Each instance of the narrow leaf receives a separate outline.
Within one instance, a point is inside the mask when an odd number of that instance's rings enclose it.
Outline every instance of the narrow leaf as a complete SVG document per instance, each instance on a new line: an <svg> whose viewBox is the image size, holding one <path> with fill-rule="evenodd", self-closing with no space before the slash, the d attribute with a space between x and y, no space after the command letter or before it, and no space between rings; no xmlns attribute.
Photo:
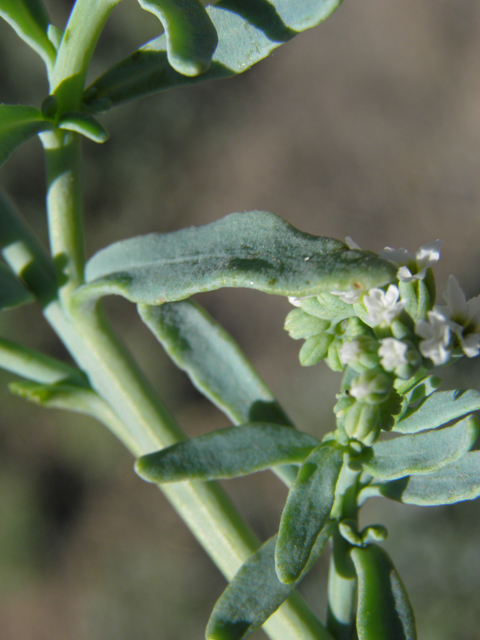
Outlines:
<svg viewBox="0 0 480 640"><path fill-rule="evenodd" d="M323 551L333 532L334 523L328 522L318 536L311 554L309 562L299 580L290 584L283 584L278 578L275 568L275 552L276 536L271 538L255 553L244 563L215 605L207 626L206 635L207 640L242 640L248 637L264 623L279 607L295 588L300 580L311 568Z"/></svg>
<svg viewBox="0 0 480 640"><path fill-rule="evenodd" d="M139 4L146 10L157 16L164 26L167 46L167 55L170 65L179 73L185 76L194 77L208 70L210 66L213 54L218 43L217 33L207 12L199 0L139 0Z"/></svg>
<svg viewBox="0 0 480 640"><path fill-rule="evenodd" d="M109 137L109 133L91 114L69 112L62 115L58 122L58 127L61 129L67 130L79 133L93 141L99 143L105 142Z"/></svg>
<svg viewBox="0 0 480 640"><path fill-rule="evenodd" d="M104 410L99 407L106 403L90 388L79 386L62 382L51 385L40 384L33 382L22 381L9 384L9 389L12 393L41 406L50 408L65 409L94 416L95 417Z"/></svg>
<svg viewBox="0 0 480 640"><path fill-rule="evenodd" d="M412 504L422 506L431 506L452 504L464 500L471 500L480 496L480 451L474 451L467 454L458 460L431 474L423 476L411 476L378 486L377 490L380 495L407 504Z"/></svg>
<svg viewBox="0 0 480 640"><path fill-rule="evenodd" d="M292 424L276 401L271 392L255 371L232 337L198 304L190 300L174 303L169 303L156 307L139 305L139 312L142 319L162 344L169 355L178 367L187 372L194 385L236 424L251 422L266 422L284 425Z"/></svg>
<svg viewBox="0 0 480 640"><path fill-rule="evenodd" d="M34 297L23 285L6 265L0 263L0 310L7 309L22 305L34 301Z"/></svg>
<svg viewBox="0 0 480 640"><path fill-rule="evenodd" d="M18 105L10 105L0 104L0 165L6 161L15 148L36 134L46 130L54 128L53 123L45 120L40 110L33 107Z"/></svg>
<svg viewBox="0 0 480 640"><path fill-rule="evenodd" d="M307 434L301 433L291 428L272 424L253 423L243 425L239 428L233 427L218 430L171 446L157 452L145 455L137 460L135 470L145 480L156 483L175 482L186 480L206 480L230 478L248 474L282 464L302 462L319 443L317 439Z"/></svg>
<svg viewBox="0 0 480 640"><path fill-rule="evenodd" d="M273 50L300 32L315 26L330 15L338 6L341 0L268 0L224 0L205 9L218 35L218 44L209 70L199 76L189 77L176 72L167 61L167 38L163 36L148 43L105 73L90 86L85 94L85 101L92 111L103 110L126 101L174 87L210 80L230 77L246 70L269 55Z"/></svg>
<svg viewBox="0 0 480 640"><path fill-rule="evenodd" d="M435 428L445 424L451 420L461 417L474 411L480 410L480 392L476 390L452 390L448 391L438 391L430 395L416 407L410 407L400 420L396 423L393 429L394 431L407 434Z"/></svg>
<svg viewBox="0 0 480 640"><path fill-rule="evenodd" d="M479 428L478 420L473 417L468 417L454 426L415 435L405 435L392 440L377 442L373 447L374 457L362 464L363 470L377 478L385 480L391 480L414 474L428 474L436 471L465 455L471 448L477 439Z"/></svg>
<svg viewBox="0 0 480 640"><path fill-rule="evenodd" d="M394 277L394 266L373 254L350 249L340 241L311 235L298 230L274 214L265 212L233 213L220 220L201 227L194 227L167 234L151 234L115 243L97 253L87 264L86 277L90 284L80 290L78 295L104 295L112 293L122 295L132 301L154 305L184 299L198 292L214 290L223 287L245 287L280 295L314 295L326 290L368 289L373 286L385 284Z"/></svg>
<svg viewBox="0 0 480 640"><path fill-rule="evenodd" d="M342 467L343 455L342 451L332 446L322 445L314 450L304 462L289 493L281 518L276 549L276 565L278 577L283 583L288 584L296 581L306 566L318 535L328 520L334 501L336 484Z"/></svg>
<svg viewBox="0 0 480 640"><path fill-rule="evenodd" d="M391 560L385 551L376 545L372 544L365 547L356 547L352 549L351 554L355 567L358 579L357 630L359 640L415 640L417 636L413 611L404 586Z"/></svg>
<svg viewBox="0 0 480 640"><path fill-rule="evenodd" d="M10 24L11 26L24 41L42 57L49 68L52 66L55 59L56 51L47 34L50 21L44 6L41 0L0 0L0 16Z"/></svg>

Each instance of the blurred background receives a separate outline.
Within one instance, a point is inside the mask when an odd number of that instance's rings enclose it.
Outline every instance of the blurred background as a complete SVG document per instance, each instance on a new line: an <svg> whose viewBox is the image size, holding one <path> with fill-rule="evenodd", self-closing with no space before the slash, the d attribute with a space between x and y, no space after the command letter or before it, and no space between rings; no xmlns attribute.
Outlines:
<svg viewBox="0 0 480 640"><path fill-rule="evenodd" d="M450 272L456 274L469 297L479 293L480 187L480 4L474 0L436 0L435 4L408 0L347 0L322 26L299 36L238 78L164 93L113 109L101 119L112 135L103 147L85 142L85 204L89 255L115 240L153 231L162 232L210 222L231 212L258 209L271 210L306 232L340 238L350 235L361 247L377 251L388 245L413 250L436 237L445 240L436 274L440 292ZM0 638L6 640L196 640L202 638L210 610L226 583L159 491L134 476L131 457L102 426L82 416L35 408L9 395L6 386L13 376L0 372ZM478 640L480 636L480 501L424 510L373 499L364 509L363 524L381 522L391 530L385 545L401 573L416 612L420 640ZM304 369L298 363L299 346L282 329L289 306L286 300L245 290L222 290L198 298L235 337L299 428L319 436L333 427L332 406L340 378L322 365ZM125 300L108 299L109 315L190 437L226 425L228 420L197 393L183 373L176 370ZM39 105L48 92L41 63L4 22L0 26L0 101ZM20 147L1 170L0 179L42 238L46 239L42 153L37 139ZM128 0L114 10L95 55L90 80L159 32L156 19ZM223 483L234 502L263 539L275 532L287 491L271 473ZM69 358L34 306L0 316L1 334L61 358ZM324 618L327 558L322 558L300 589L315 611ZM479 367L474 360L448 369L444 387L480 386ZM46 4L54 23L64 26L72 0L49 0Z"/></svg>

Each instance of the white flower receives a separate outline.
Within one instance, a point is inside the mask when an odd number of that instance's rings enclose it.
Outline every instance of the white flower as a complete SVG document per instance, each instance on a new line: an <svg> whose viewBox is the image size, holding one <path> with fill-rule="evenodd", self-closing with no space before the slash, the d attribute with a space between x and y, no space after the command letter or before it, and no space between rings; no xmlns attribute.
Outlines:
<svg viewBox="0 0 480 640"><path fill-rule="evenodd" d="M299 298L291 296L289 298L288 296L288 301L294 306L296 307L300 307L302 298Z"/></svg>
<svg viewBox="0 0 480 640"><path fill-rule="evenodd" d="M392 371L397 367L408 364L408 360L406 355L408 348L407 344L394 338L386 338L381 340L381 345L378 350L378 355L381 357L380 362L386 371Z"/></svg>
<svg viewBox="0 0 480 640"><path fill-rule="evenodd" d="M357 360L362 353L362 349L359 341L353 339L353 341L345 343L341 346L339 350L339 354L340 362L344 365L346 365Z"/></svg>
<svg viewBox="0 0 480 640"><path fill-rule="evenodd" d="M423 356L432 360L435 365L440 365L444 364L449 360L451 353L447 348L450 341L450 329L449 322L445 316L437 310L427 312L428 321L421 321L416 324L415 331L423 340L420 342L419 349Z"/></svg>
<svg viewBox="0 0 480 640"><path fill-rule="evenodd" d="M357 290L343 291L330 291L329 293L333 295L339 296L340 300L348 304L353 304L358 301L364 292L363 290Z"/></svg>
<svg viewBox="0 0 480 640"><path fill-rule="evenodd" d="M439 260L440 256L439 250L444 241L436 240L422 245L414 255L407 250L402 248L398 250L386 247L379 255L398 266L397 278L403 282L411 282L417 280L425 279L427 269L434 265Z"/></svg>
<svg viewBox="0 0 480 640"><path fill-rule="evenodd" d="M467 357L474 357L478 355L480 351L480 295L467 301L464 293L455 277L452 275L448 278L447 289L443 295L448 306L436 306L435 309L446 317L452 330L455 332L459 339L464 352Z"/></svg>
<svg viewBox="0 0 480 640"><path fill-rule="evenodd" d="M345 239L345 242L349 249L356 250L361 250L361 248L351 237L347 236Z"/></svg>
<svg viewBox="0 0 480 640"><path fill-rule="evenodd" d="M368 312L365 321L372 326L376 326L384 323L388 325L401 313L405 306L405 302L399 299L399 291L397 285L389 285L386 292L378 288L371 289L364 297L363 302Z"/></svg>

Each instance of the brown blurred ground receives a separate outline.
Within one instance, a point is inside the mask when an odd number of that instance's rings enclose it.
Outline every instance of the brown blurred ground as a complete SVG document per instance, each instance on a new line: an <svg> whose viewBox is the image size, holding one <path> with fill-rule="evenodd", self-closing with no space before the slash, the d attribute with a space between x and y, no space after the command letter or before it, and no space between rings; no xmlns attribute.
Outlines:
<svg viewBox="0 0 480 640"><path fill-rule="evenodd" d="M387 245L412 249L437 237L446 240L437 273L440 289L449 273L455 273L470 296L478 293L480 104L480 7L475 0L438 1L348 0L326 23L283 46L273 56L238 78L151 97L110 111L102 120L112 135L104 146L84 145L88 254L115 240L150 231L167 231L212 221L234 211L265 209L277 212L303 231L342 238L349 234L364 248L379 250ZM0 464L0 639L5 640L194 640L201 638L210 609L224 586L222 578L159 492L134 476L130 456L98 424L71 414L33 409L4 390L11 376L1 373ZM392 533L386 545L402 574L416 611L421 640L477 640L480 636L480 502L425 510L374 501L365 508L364 522L384 522ZM321 366L302 370L297 362L298 346L281 329L289 305L282 299L233 289L202 296L202 302L235 336L300 428L320 435L332 427L331 409L339 378ZM176 371L124 301L108 300L113 319L190 436L227 424L227 420L199 396L182 373ZM0 24L0 101L39 104L46 94L41 65L5 24ZM41 235L45 238L43 169L39 142L33 141L20 148L1 171L0 178ZM129 0L118 6L100 43L91 79L156 33L156 20ZM234 500L262 538L275 531L286 490L269 474L226 484ZM2 334L64 358L64 352L34 307L1 316ZM326 563L324 559L302 587L307 599L323 617L325 605ZM447 372L449 386L479 386L478 365L470 363ZM71 3L52 0L46 4L58 25L63 23Z"/></svg>

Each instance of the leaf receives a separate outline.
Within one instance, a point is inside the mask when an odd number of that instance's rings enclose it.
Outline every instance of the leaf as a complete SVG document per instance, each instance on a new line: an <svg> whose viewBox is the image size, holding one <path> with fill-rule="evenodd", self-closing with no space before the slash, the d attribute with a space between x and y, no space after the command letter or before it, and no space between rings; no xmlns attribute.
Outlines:
<svg viewBox="0 0 480 640"><path fill-rule="evenodd" d="M192 301L173 302L156 307L139 305L139 312L142 319L162 344L169 355L178 367L187 372L194 385L236 424L251 422L267 422L290 426L291 422L276 401L271 392L255 371L232 337L199 305Z"/></svg>
<svg viewBox="0 0 480 640"><path fill-rule="evenodd" d="M378 486L377 490L379 495L408 504L423 506L431 506L452 504L464 500L471 500L480 496L480 451L473 451L435 473L423 476L411 476Z"/></svg>
<svg viewBox="0 0 480 640"><path fill-rule="evenodd" d="M62 382L50 385L27 381L9 383L9 388L10 392L29 401L44 407L61 409L65 409L98 417L103 411L102 405L106 403L90 388L79 386Z"/></svg>
<svg viewBox="0 0 480 640"><path fill-rule="evenodd" d="M34 297L23 285L6 265L0 263L0 310L7 309L22 305L34 301Z"/></svg>
<svg viewBox="0 0 480 640"><path fill-rule="evenodd" d="M56 52L55 48L49 39L47 34L50 21L44 6L41 0L0 0L0 16L7 21L22 39L42 57L49 68L52 66L55 60Z"/></svg>
<svg viewBox="0 0 480 640"><path fill-rule="evenodd" d="M354 305L343 302L338 296L327 293L322 293L318 296L305 298L298 301L302 310L311 315L324 320L334 320L337 322L345 318L357 316Z"/></svg>
<svg viewBox="0 0 480 640"><path fill-rule="evenodd" d="M206 635L207 640L242 640L248 637L256 630L275 612L294 589L298 583L311 568L323 551L334 530L333 522L328 522L322 530L317 538L308 563L298 581L287 585L279 581L275 568L275 550L276 536L272 537L259 548L242 566L217 602L213 610L207 626Z"/></svg>
<svg viewBox="0 0 480 640"><path fill-rule="evenodd" d="M40 110L34 107L19 105L10 105L0 104L0 165L4 163L15 149L18 146L36 134L54 128L53 123L45 120Z"/></svg>
<svg viewBox="0 0 480 640"><path fill-rule="evenodd" d="M170 65L167 58L167 41L165 36L154 39L114 66L94 82L86 91L84 99L90 110L101 111L123 102L171 88L210 80L230 77L247 70L253 65L268 56L275 48L288 41L299 32L315 26L328 17L339 5L341 0L253 0L225 0L205 9L218 35L218 45L213 56L210 69L200 76L188 77L176 72Z"/></svg>
<svg viewBox="0 0 480 640"><path fill-rule="evenodd" d="M376 545L371 544L365 547L356 547L352 549L351 554L355 567L358 579L357 630L359 640L415 640L417 636L413 611L404 586L391 560L385 551Z"/></svg>
<svg viewBox="0 0 480 640"><path fill-rule="evenodd" d="M247 287L278 295L314 295L326 290L367 289L385 284L394 277L394 266L373 254L350 249L340 241L311 235L298 230L274 214L266 212L233 213L222 219L204 226L185 229L167 234L151 234L115 243L102 250L91 258L86 267L86 280L91 284L79 290L78 297L93 295L119 294L132 301L153 305L184 299L198 292L214 290L223 287Z"/></svg>
<svg viewBox="0 0 480 640"><path fill-rule="evenodd" d="M410 407L400 420L394 425L393 430L400 433L408 434L438 427L445 424L451 420L461 417L474 411L480 410L480 392L476 390L451 390L449 391L438 391L430 395L421 403L416 407Z"/></svg>
<svg viewBox="0 0 480 640"><path fill-rule="evenodd" d="M327 333L321 333L323 334L314 335L308 338L302 346L299 355L299 359L302 366L311 366L316 364L321 360L326 357L329 352L330 347L334 339L334 335Z"/></svg>
<svg viewBox="0 0 480 640"><path fill-rule="evenodd" d="M89 114L72 112L67 112L61 116L58 122L58 127L61 129L67 130L79 133L93 141L99 143L105 142L109 137L109 133L94 117Z"/></svg>
<svg viewBox="0 0 480 640"><path fill-rule="evenodd" d="M322 445L312 451L301 467L294 483L290 490L281 518L276 548L276 565L278 577L283 583L288 584L297 580L307 564L318 534L325 525L329 517L335 499L335 489L342 465L343 455L341 450L333 446Z"/></svg>
<svg viewBox="0 0 480 640"><path fill-rule="evenodd" d="M170 65L179 73L185 76L194 77L208 70L211 64L211 60L218 43L218 39L216 31L207 12L199 0L138 0L142 8L156 15L164 26L167 45L167 55Z"/></svg>
<svg viewBox="0 0 480 640"><path fill-rule="evenodd" d="M243 425L239 428L235 427L224 428L171 446L162 450L142 456L137 461L135 467L137 473L145 480L156 483L175 482L186 480L207 480L231 478L252 473L282 464L302 462L319 443L316 438L288 427L272 424L252 423Z"/></svg>
<svg viewBox="0 0 480 640"><path fill-rule="evenodd" d="M363 470L376 478L384 480L392 480L414 474L428 474L436 471L465 455L473 446L478 435L479 427L478 420L473 417L469 417L454 425L454 426L415 435L406 435L390 440L379 442L373 445L373 457L362 464Z"/></svg>
<svg viewBox="0 0 480 640"><path fill-rule="evenodd" d="M329 328L331 323L329 321L320 319L305 312L303 309L298 308L291 311L287 316L284 327L292 339L306 339L324 332L325 330Z"/></svg>

